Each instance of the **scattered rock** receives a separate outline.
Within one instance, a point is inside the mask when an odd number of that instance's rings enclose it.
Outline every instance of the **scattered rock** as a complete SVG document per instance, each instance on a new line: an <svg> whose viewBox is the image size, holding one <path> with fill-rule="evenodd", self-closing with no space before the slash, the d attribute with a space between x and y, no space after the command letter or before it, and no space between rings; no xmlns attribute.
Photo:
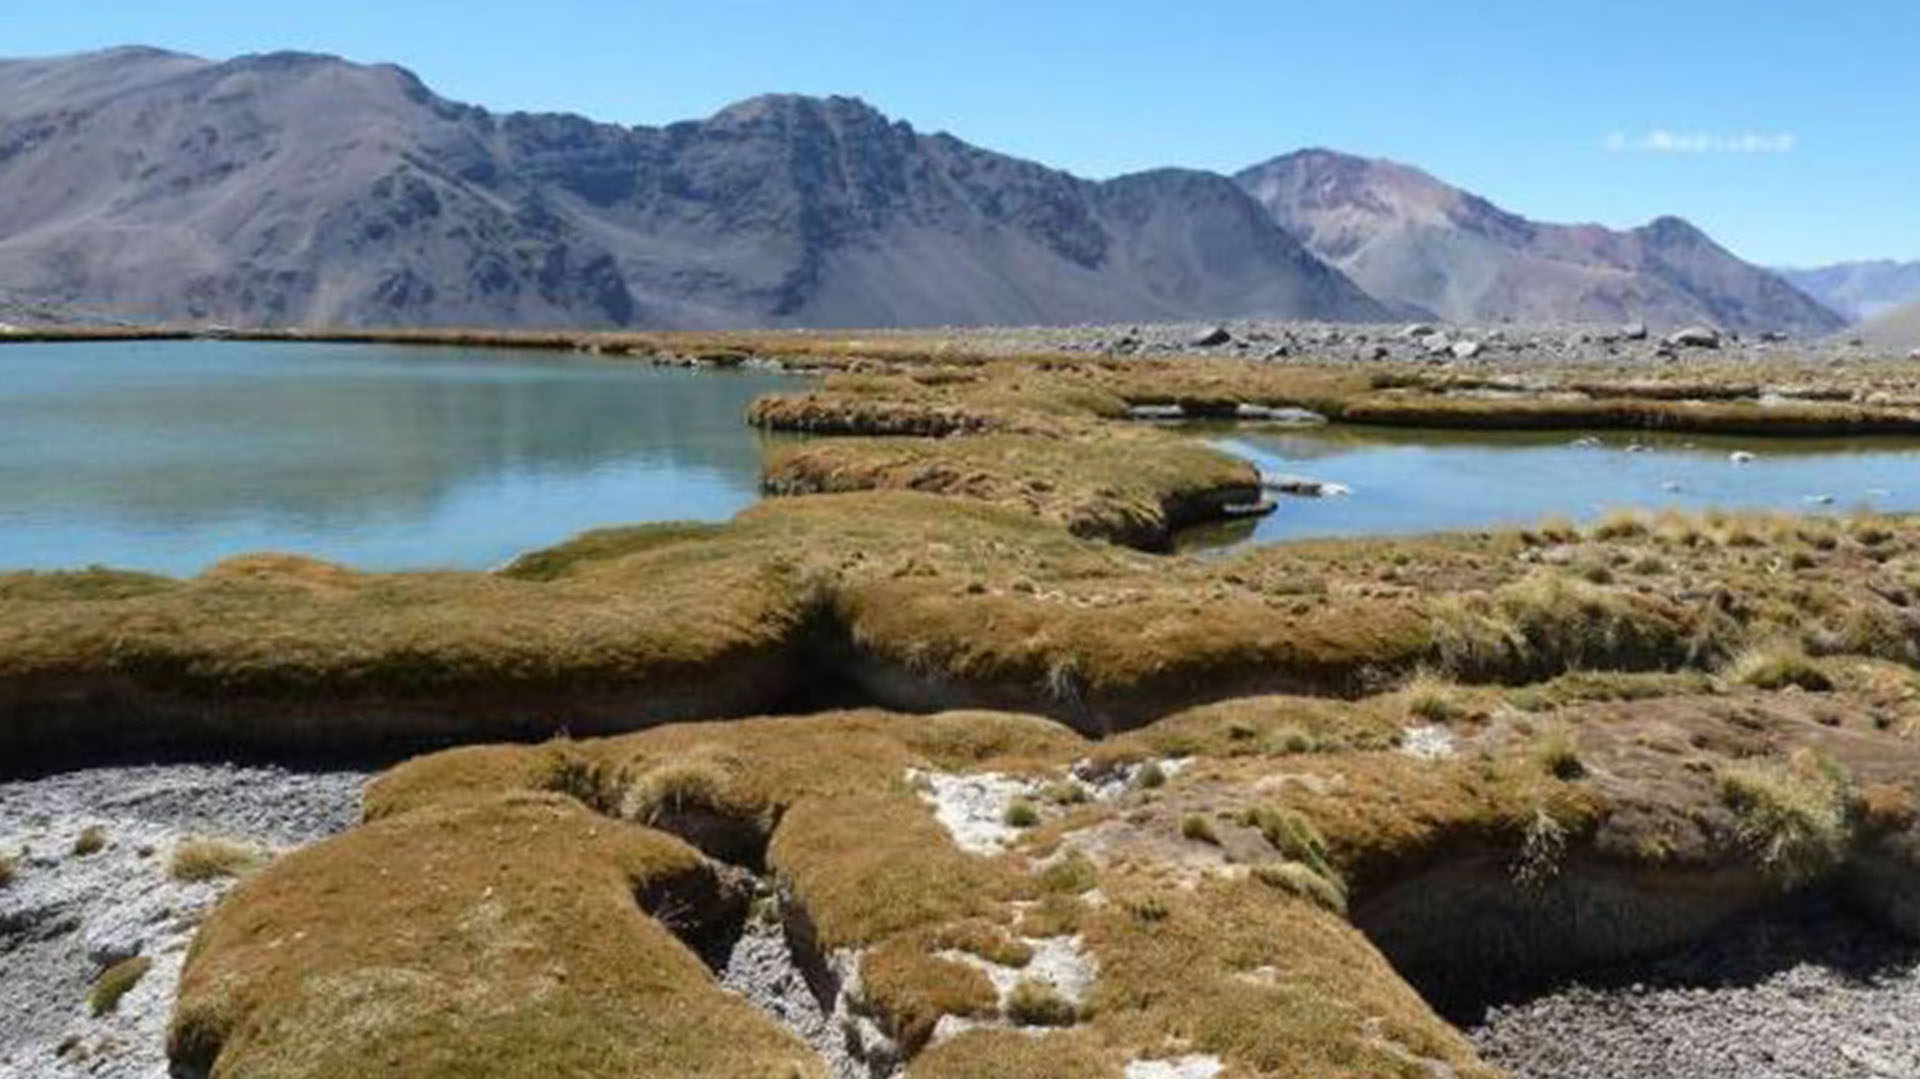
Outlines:
<svg viewBox="0 0 1920 1079"><path fill-rule="evenodd" d="M1215 326L1193 338L1190 343L1193 347L1206 348L1221 346L1233 340L1232 334L1225 327Z"/></svg>
<svg viewBox="0 0 1920 1079"><path fill-rule="evenodd" d="M1721 343L1721 334L1716 330L1703 326L1692 326L1677 331L1665 337L1665 344L1675 348L1719 349Z"/></svg>
<svg viewBox="0 0 1920 1079"><path fill-rule="evenodd" d="M1736 464L1742 464L1749 463L1755 460L1755 454L1749 451L1739 450L1734 450L1729 455L1729 462Z"/></svg>
<svg viewBox="0 0 1920 1079"><path fill-rule="evenodd" d="M1125 1079L1215 1079L1223 1072L1223 1064L1219 1057L1208 1055L1188 1055L1176 1058L1160 1060L1137 1060L1129 1062L1125 1071Z"/></svg>
<svg viewBox="0 0 1920 1079"><path fill-rule="evenodd" d="M1458 359L1470 359L1479 355L1483 347L1480 342L1471 340L1461 340L1453 343L1450 350L1453 356Z"/></svg>
<svg viewBox="0 0 1920 1079"><path fill-rule="evenodd" d="M1635 321L1627 324L1621 331L1621 336L1625 339L1631 341L1645 341L1649 335L1648 329L1644 322Z"/></svg>
<svg viewBox="0 0 1920 1079"><path fill-rule="evenodd" d="M1421 760L1439 760L1452 757L1456 752L1454 735L1446 727L1434 724L1405 727L1399 747L1403 753Z"/></svg>

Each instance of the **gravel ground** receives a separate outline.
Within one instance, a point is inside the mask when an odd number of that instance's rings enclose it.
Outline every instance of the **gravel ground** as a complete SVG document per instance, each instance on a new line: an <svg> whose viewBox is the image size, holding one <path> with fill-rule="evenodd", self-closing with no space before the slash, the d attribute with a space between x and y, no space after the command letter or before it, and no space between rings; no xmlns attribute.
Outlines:
<svg viewBox="0 0 1920 1079"><path fill-rule="evenodd" d="M750 919L719 977L723 987L740 994L795 1033L822 1057L834 1079L865 1079L870 1073L850 1050L842 1025L834 1015L822 1010L789 949L782 929L777 925Z"/></svg>
<svg viewBox="0 0 1920 1079"><path fill-rule="evenodd" d="M167 869L171 847L184 838L221 837L281 850L313 841L356 823L365 771L306 772L200 763L87 769L41 778L0 782L0 855L15 859L13 878L0 895L0 1079L61 1079L80 1075L122 1079L162 1079L167 1073L163 1042L185 951L197 923L232 882L182 883L171 878ZM93 1018L87 1005L88 988L103 969L133 956L146 956L153 966L112 1012ZM105 845L93 853L80 854L75 846L88 828L96 828Z"/></svg>
<svg viewBox="0 0 1920 1079"><path fill-rule="evenodd" d="M1039 351L1089 352L1116 355L1206 354L1275 361L1342 362L1387 360L1465 366L1523 358L1530 364L1572 364L1638 362L1669 364L1691 360L1826 363L1912 358L1908 351L1859 342L1850 335L1811 340L1771 339L1720 334L1714 348L1684 343L1640 326L1564 323L1517 325L1464 325L1441 323L1345 324L1249 319L1211 323L1152 323L1047 327L957 327L893 332L909 337L944 337L964 340L977 349L1003 354Z"/></svg>
<svg viewBox="0 0 1920 1079"><path fill-rule="evenodd" d="M1495 1007L1469 1033L1486 1058L1525 1079L1908 1079L1920 1072L1920 947L1838 909L1822 907L1783 916L1751 920L1677 954L1644 964L1610 969L1526 1001Z"/></svg>

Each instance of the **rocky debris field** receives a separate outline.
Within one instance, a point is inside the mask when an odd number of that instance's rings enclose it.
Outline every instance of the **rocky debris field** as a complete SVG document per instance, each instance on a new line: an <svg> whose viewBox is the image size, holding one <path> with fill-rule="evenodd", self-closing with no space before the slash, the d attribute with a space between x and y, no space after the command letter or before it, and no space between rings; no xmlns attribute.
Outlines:
<svg viewBox="0 0 1920 1079"><path fill-rule="evenodd" d="M181 966L199 920L234 881L235 864L180 869L180 844L217 839L222 850L270 852L301 845L349 827L358 820L363 772L346 770L311 773L217 763L90 768L41 778L0 781L0 855L12 868L0 893L0 1078L55 1079L72 1076L155 1079L168 1075L165 1040ZM142 971L111 1007L97 991L109 970Z"/></svg>
<svg viewBox="0 0 1920 1079"><path fill-rule="evenodd" d="M1154 323L1052 327L957 327L937 332L980 350L1007 353L1058 351L1128 356L1201 355L1267 361L1401 361L1428 364L1494 364L1524 359L1527 363L1618 363L1640 361L1667 366L1691 360L1828 363L1905 357L1908 351L1872 343L1851 333L1822 338L1791 338L1782 334L1741 335L1705 326L1674 327L1659 332L1641 323L1610 325L1573 323L1466 325L1438 322L1367 324L1250 319L1203 323Z"/></svg>
<svg viewBox="0 0 1920 1079"><path fill-rule="evenodd" d="M1730 1075L1750 1079L1883 1079L1920 1074L1920 1032L1911 1020L1920 1012L1920 947L1835 906L1819 904L1789 913L1745 920L1694 945L1647 962L1611 968L1525 1001L1494 1007L1468 1032L1487 1061L1506 1067L1519 1079L1705 1079Z"/></svg>

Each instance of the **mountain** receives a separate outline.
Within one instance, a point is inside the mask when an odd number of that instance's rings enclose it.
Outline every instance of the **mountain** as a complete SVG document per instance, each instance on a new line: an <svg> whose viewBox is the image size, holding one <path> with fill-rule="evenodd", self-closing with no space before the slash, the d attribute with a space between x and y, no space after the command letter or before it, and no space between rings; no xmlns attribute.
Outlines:
<svg viewBox="0 0 1920 1079"><path fill-rule="evenodd" d="M1920 297L1920 261L1877 260L1842 263L1812 268L1779 268L1775 272L1808 295L1855 322L1864 322Z"/></svg>
<svg viewBox="0 0 1920 1079"><path fill-rule="evenodd" d="M441 99L405 70L294 52L215 62L152 49L128 48L56 59L0 61L0 295L12 309L53 309L99 318L303 326L467 324L667 327L1023 323L1272 316L1354 320L1388 318L1388 310L1310 253L1225 176L1163 169L1097 183L892 121L856 99L769 96L738 103L706 119L656 128L612 126L569 115L498 114Z"/></svg>
<svg viewBox="0 0 1920 1079"><path fill-rule="evenodd" d="M1685 220L1667 217L1621 232L1594 225L1555 225L1531 221L1409 166L1314 149L1281 156L1238 173L1235 179L1302 243L1382 300L1417 305L1451 321L1643 321L1657 328L1704 322L1739 332L1770 331L1817 335L1838 329L1844 321L1781 279L1734 257Z"/></svg>
<svg viewBox="0 0 1920 1079"><path fill-rule="evenodd" d="M1920 299L1916 299L1880 314L1860 327L1860 337L1874 344L1891 348L1920 350Z"/></svg>

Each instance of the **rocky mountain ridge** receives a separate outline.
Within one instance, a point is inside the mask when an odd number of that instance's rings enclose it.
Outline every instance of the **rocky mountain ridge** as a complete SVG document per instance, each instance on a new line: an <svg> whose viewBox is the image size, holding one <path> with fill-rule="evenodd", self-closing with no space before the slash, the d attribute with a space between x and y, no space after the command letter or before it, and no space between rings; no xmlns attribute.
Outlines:
<svg viewBox="0 0 1920 1079"><path fill-rule="evenodd" d="M1276 158L1238 173L1235 179L1307 247L1382 300L1420 307L1453 322L1644 322L1658 329L1703 323L1734 331L1818 335L1840 329L1845 321L1767 271L1741 261L1682 218L1668 216L1619 232L1596 225L1559 225L1532 221L1407 165L1312 148Z"/></svg>
<svg viewBox="0 0 1920 1079"><path fill-rule="evenodd" d="M1623 234L1533 224L1444 185L1406 203L1421 215L1417 243L1385 243L1362 236L1362 216L1324 228L1277 209L1274 162L1233 179L1199 170L1159 169L1097 182L916 129L852 98L767 95L736 103L703 120L630 128L563 114L500 114L442 99L404 68L283 52L216 62L153 49L126 48L52 59L0 61L0 321L34 321L52 311L72 321L306 327L473 325L667 328L1031 324L1245 318L1375 321L1395 319L1643 321L1810 334L1837 328L1839 319L1674 218Z"/></svg>
<svg viewBox="0 0 1920 1079"><path fill-rule="evenodd" d="M1373 318L1386 309L1306 252L1226 178L1168 169L1097 183L910 128L853 99L774 95L743 101L701 121L632 129L565 115L497 114L440 99L405 70L291 52L213 63L149 49L126 49L56 60L0 62L0 287L21 301L107 318L317 326L445 324L626 326L887 325L1250 315Z"/></svg>

